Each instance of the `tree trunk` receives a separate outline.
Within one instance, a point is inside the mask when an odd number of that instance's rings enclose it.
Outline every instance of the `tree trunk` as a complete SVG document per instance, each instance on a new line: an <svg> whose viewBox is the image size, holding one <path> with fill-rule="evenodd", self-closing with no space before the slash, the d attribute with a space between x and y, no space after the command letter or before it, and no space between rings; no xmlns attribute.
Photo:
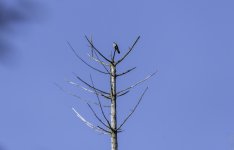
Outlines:
<svg viewBox="0 0 234 150"><path fill-rule="evenodd" d="M118 146L117 129L117 114L116 107L117 109L116 104L116 67L115 65L111 65L110 68L111 75L110 79L111 85L111 129L112 127L111 136L111 150L118 150Z"/></svg>

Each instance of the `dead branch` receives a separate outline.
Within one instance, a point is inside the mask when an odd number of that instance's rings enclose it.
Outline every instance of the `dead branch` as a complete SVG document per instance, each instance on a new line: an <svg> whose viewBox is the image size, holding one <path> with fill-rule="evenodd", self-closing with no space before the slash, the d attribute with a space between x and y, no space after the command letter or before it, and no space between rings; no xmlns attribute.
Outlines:
<svg viewBox="0 0 234 150"><path fill-rule="evenodd" d="M80 84L70 81L67 82L71 84L79 87L85 91L87 91L87 92L95 94L95 91L92 90L80 85ZM97 94L104 97L104 98L109 99L110 99L109 93L108 95L106 95L100 92L96 91Z"/></svg>
<svg viewBox="0 0 234 150"><path fill-rule="evenodd" d="M97 127L110 134L111 134L111 132L99 126L97 126Z"/></svg>
<svg viewBox="0 0 234 150"><path fill-rule="evenodd" d="M102 64L103 67L106 71L107 72L110 74L110 72L104 64ZM100 60L95 50L94 53L97 59L102 62L104 61L101 61L101 58ZM109 64L108 66L110 66Z"/></svg>
<svg viewBox="0 0 234 150"><path fill-rule="evenodd" d="M129 90L140 84L144 82L157 73L157 71L149 75L145 78L143 80L139 81L136 83L125 89L118 92L116 93L119 94L126 91L127 90Z"/></svg>
<svg viewBox="0 0 234 150"><path fill-rule="evenodd" d="M123 96L131 91L127 91L121 94L118 94L115 96L119 97Z"/></svg>
<svg viewBox="0 0 234 150"><path fill-rule="evenodd" d="M110 63L112 63L109 59L104 56L93 44L88 38L89 37L85 36L86 39L92 48L104 59Z"/></svg>
<svg viewBox="0 0 234 150"><path fill-rule="evenodd" d="M128 52L119 60L116 62L116 65L123 61L133 49L136 44L140 38L140 36L138 36L138 37L135 41L131 48L129 48Z"/></svg>
<svg viewBox="0 0 234 150"><path fill-rule="evenodd" d="M108 124L110 130L111 128L112 130L111 125L104 112L103 109L100 99L96 90L95 91L95 92L99 105L101 111L103 116ZM90 79L92 83L93 87L95 87L94 84L93 80L91 75L90 74Z"/></svg>
<svg viewBox="0 0 234 150"><path fill-rule="evenodd" d="M93 58L94 49L92 48L91 48L91 53ZM91 43L93 43L93 39L91 34L90 42L91 40Z"/></svg>
<svg viewBox="0 0 234 150"><path fill-rule="evenodd" d="M97 71L104 74L110 74L107 72L105 72L96 68L92 66L82 59L71 45L68 41L67 43L68 45L78 59L79 59L85 64L89 67L95 70L96 71Z"/></svg>
<svg viewBox="0 0 234 150"><path fill-rule="evenodd" d="M124 75L130 72L135 69L137 68L135 67L132 68L122 73L116 75L117 77L120 76Z"/></svg>
<svg viewBox="0 0 234 150"><path fill-rule="evenodd" d="M67 91L57 84L55 83L54 82L55 86L56 86L61 90L67 94L72 96L86 103L86 104L89 103L89 104L92 103L95 105L100 105L97 103L93 102L89 100L84 99L77 95L71 92Z"/></svg>
<svg viewBox="0 0 234 150"><path fill-rule="evenodd" d="M91 101L89 100L84 99L77 95L71 92L67 91L57 84L55 82L54 85L62 91L69 95L70 95L76 98L85 102L86 103L91 103ZM96 103L93 104L98 105Z"/></svg>
<svg viewBox="0 0 234 150"><path fill-rule="evenodd" d="M91 46L90 45L92 53L92 58L94 53L98 61L102 62L105 63L101 65L103 66L103 67L106 71L106 72L110 73L108 69L106 67L104 64L105 64L107 64L102 61L101 60L101 58L100 60L97 54L95 50L94 52L94 48ZM92 37L91 36L91 41L89 41L93 44L91 45L95 45L93 43Z"/></svg>
<svg viewBox="0 0 234 150"><path fill-rule="evenodd" d="M147 92L148 88L148 86L144 91L137 103L129 115L125 118L123 122L117 129L118 130L122 129L121 128L131 116L135 111L140 103L145 93Z"/></svg>
<svg viewBox="0 0 234 150"><path fill-rule="evenodd" d="M103 65L108 66L109 66L109 64L105 64L107 63L101 61L98 59L94 57L89 54L88 55L89 57L96 62L97 62Z"/></svg>
<svg viewBox="0 0 234 150"><path fill-rule="evenodd" d="M86 82L78 76L76 74L76 78L86 85L92 89L97 91L103 94L108 95L110 94L102 90L98 89L94 87L88 83Z"/></svg>
<svg viewBox="0 0 234 150"><path fill-rule="evenodd" d="M109 129L112 129L107 125L99 118L97 114L88 102L87 104L88 106L98 121L102 124Z"/></svg>
<svg viewBox="0 0 234 150"><path fill-rule="evenodd" d="M91 93L96 93L94 91L84 87L78 84L71 81L69 81L67 82L73 85L80 87L82 89Z"/></svg>
<svg viewBox="0 0 234 150"><path fill-rule="evenodd" d="M108 134L110 133L106 131L99 127L97 127L88 121L82 116L73 108L72 109L76 114L78 118L82 121L89 127L100 133L104 134Z"/></svg>

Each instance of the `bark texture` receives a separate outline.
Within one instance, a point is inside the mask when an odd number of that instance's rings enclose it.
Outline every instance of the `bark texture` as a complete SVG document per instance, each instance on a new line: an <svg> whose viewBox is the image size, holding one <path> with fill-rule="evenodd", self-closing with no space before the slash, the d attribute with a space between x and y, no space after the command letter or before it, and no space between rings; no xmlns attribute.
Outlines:
<svg viewBox="0 0 234 150"><path fill-rule="evenodd" d="M110 67L110 71L111 75L110 77L111 89L111 129L112 127L111 136L111 150L118 150L118 145L117 128L117 114L116 107L117 109L116 100L116 67L113 63Z"/></svg>

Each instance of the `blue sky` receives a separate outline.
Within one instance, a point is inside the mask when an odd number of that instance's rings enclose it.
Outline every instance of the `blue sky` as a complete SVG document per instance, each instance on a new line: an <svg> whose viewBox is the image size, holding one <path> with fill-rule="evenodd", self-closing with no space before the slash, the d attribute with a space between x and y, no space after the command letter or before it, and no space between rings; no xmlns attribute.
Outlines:
<svg viewBox="0 0 234 150"><path fill-rule="evenodd" d="M10 56L0 64L0 116L1 120L0 127L0 150L62 150L67 149L71 150L110 149L110 145L108 136L98 134L86 126L76 117L70 108L74 107L89 120L95 123L94 118L85 104L60 90L53 83L57 83L65 89L85 98L95 99L94 96L68 84L66 80L77 81L73 75L73 71L88 81L90 72L92 74L95 82L100 88L107 89L108 78L89 69L76 58L67 45L66 41L70 42L83 58L87 59L88 44L83 35L93 36L94 42L99 49L108 56L112 48L112 42L116 41L119 45L121 52L126 50L140 34L141 39L132 53L119 69L121 71L137 66L136 70L119 80L118 88L124 88L158 69L157 75L135 89L127 97L119 99L118 114L120 120L127 115L131 107L137 102L137 98L148 84L149 90L137 111L124 127L124 132L119 135L119 149L202 150L234 150L234 144L234 91L234 72L232 68L234 64L234 8L234 2L230 0L199 0L195 1L175 0L147 0L143 1L137 0L122 0L116 1L104 0L98 1L88 0L84 1L80 0L37 0L29 2L35 3L37 11L35 18L27 21L13 22L6 28L0 30L1 38L6 39ZM16 7L19 1L11 0L1 3Z"/></svg>

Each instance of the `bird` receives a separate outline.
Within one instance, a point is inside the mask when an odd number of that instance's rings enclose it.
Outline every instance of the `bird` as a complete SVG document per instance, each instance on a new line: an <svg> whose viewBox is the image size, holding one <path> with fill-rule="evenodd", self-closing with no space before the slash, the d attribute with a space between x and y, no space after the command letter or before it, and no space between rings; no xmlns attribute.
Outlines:
<svg viewBox="0 0 234 150"><path fill-rule="evenodd" d="M114 50L118 52L119 55L120 53L117 43L113 42L113 48L116 49Z"/></svg>

